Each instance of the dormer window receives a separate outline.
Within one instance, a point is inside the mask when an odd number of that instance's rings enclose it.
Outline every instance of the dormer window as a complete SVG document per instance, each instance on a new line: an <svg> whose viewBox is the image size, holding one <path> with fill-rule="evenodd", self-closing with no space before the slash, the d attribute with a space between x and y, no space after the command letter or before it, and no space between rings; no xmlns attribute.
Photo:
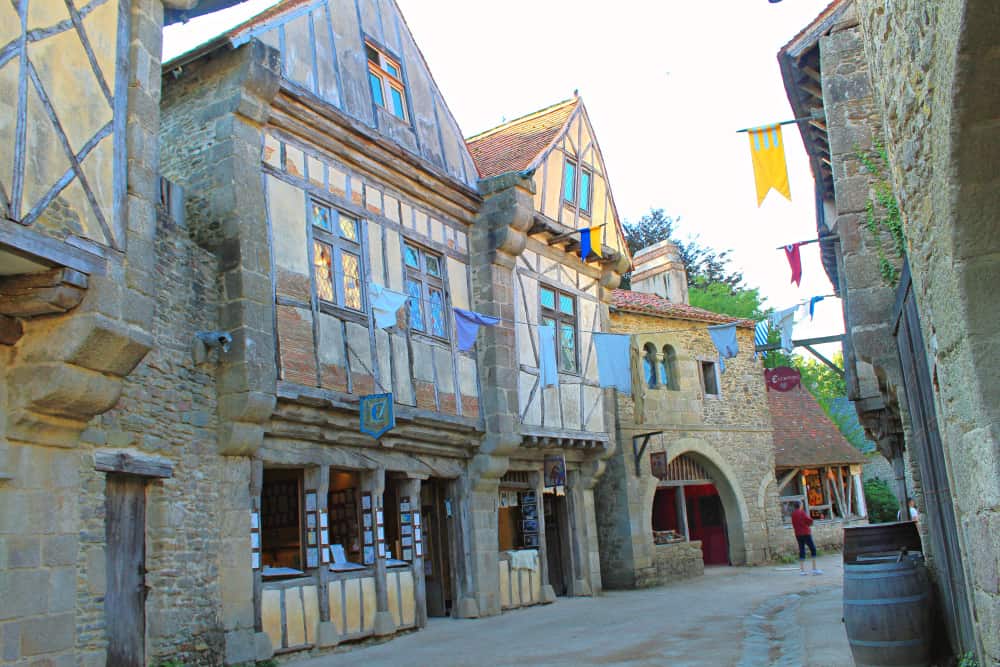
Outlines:
<svg viewBox="0 0 1000 667"><path fill-rule="evenodd" d="M592 208L592 189L593 175L591 170L585 167L580 168L576 161L567 159L564 164L563 185L563 195L565 203L579 209L581 214L589 216Z"/></svg>
<svg viewBox="0 0 1000 667"><path fill-rule="evenodd" d="M408 117L406 112L405 87L402 77L402 71L399 63L370 42L366 41L365 48L368 61L370 87L375 104L387 110L401 120L407 121Z"/></svg>

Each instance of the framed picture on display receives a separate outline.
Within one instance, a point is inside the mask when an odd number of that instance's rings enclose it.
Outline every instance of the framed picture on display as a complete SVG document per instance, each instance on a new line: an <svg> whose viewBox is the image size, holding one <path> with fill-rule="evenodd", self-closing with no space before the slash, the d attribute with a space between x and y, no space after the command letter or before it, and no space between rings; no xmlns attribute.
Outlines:
<svg viewBox="0 0 1000 667"><path fill-rule="evenodd" d="M305 493L305 508L307 512L313 511L317 511L317 492L314 490L307 490Z"/></svg>
<svg viewBox="0 0 1000 667"><path fill-rule="evenodd" d="M382 543L385 539L385 537L384 526L380 525L377 528L377 540Z"/></svg>
<svg viewBox="0 0 1000 667"><path fill-rule="evenodd" d="M400 531L402 536L408 536L413 534L414 527L408 524L400 525Z"/></svg>
<svg viewBox="0 0 1000 667"><path fill-rule="evenodd" d="M415 553L417 557L422 557L422 543L418 541L415 545Z"/></svg>
<svg viewBox="0 0 1000 667"><path fill-rule="evenodd" d="M374 543L373 534L372 530L365 530L363 535L364 545L370 545Z"/></svg>
<svg viewBox="0 0 1000 667"><path fill-rule="evenodd" d="M377 509L375 515L376 513L376 524L379 525L383 525L384 521L383 518L383 512L381 509Z"/></svg>
<svg viewBox="0 0 1000 667"><path fill-rule="evenodd" d="M409 497L404 497L400 499L400 511L405 513L410 511L410 502Z"/></svg>
<svg viewBox="0 0 1000 667"><path fill-rule="evenodd" d="M401 513L400 522L403 524L408 524L412 523L412 516L410 512Z"/></svg>
<svg viewBox="0 0 1000 667"><path fill-rule="evenodd" d="M527 547L539 547L539 537L537 533L531 534L524 534L524 545Z"/></svg>
<svg viewBox="0 0 1000 667"><path fill-rule="evenodd" d="M414 539L418 542L422 541L422 532L421 528L415 528L414 533Z"/></svg>
<svg viewBox="0 0 1000 667"><path fill-rule="evenodd" d="M529 533L537 533L538 529L538 523L537 519L527 519L522 521L522 532Z"/></svg>
<svg viewBox="0 0 1000 667"><path fill-rule="evenodd" d="M319 550L316 548L308 548L307 551L307 568L313 568L318 567L319 559Z"/></svg>
<svg viewBox="0 0 1000 667"><path fill-rule="evenodd" d="M365 510L370 510L372 507L372 498L370 493L363 493L362 496L362 508Z"/></svg>
<svg viewBox="0 0 1000 667"><path fill-rule="evenodd" d="M365 513L363 516L363 526L366 528L372 528L372 517L371 513Z"/></svg>
<svg viewBox="0 0 1000 667"><path fill-rule="evenodd" d="M324 529L328 527L328 514L325 512L320 512L320 528L324 528Z"/></svg>
<svg viewBox="0 0 1000 667"><path fill-rule="evenodd" d="M405 536L401 538L401 545L404 547L411 547L413 544L413 536Z"/></svg>
<svg viewBox="0 0 1000 667"><path fill-rule="evenodd" d="M373 546L365 546L363 553L363 560L364 564L369 565L375 562L375 550Z"/></svg>
<svg viewBox="0 0 1000 667"><path fill-rule="evenodd" d="M413 560L413 550L410 548L404 548L402 551L402 560L411 561Z"/></svg>
<svg viewBox="0 0 1000 667"><path fill-rule="evenodd" d="M317 527L317 518L316 513L312 512L308 512L306 516L307 522L307 528L313 529Z"/></svg>
<svg viewBox="0 0 1000 667"><path fill-rule="evenodd" d="M418 526L422 525L421 524L421 516L420 512L416 511L415 511L411 514L413 514L413 525Z"/></svg>

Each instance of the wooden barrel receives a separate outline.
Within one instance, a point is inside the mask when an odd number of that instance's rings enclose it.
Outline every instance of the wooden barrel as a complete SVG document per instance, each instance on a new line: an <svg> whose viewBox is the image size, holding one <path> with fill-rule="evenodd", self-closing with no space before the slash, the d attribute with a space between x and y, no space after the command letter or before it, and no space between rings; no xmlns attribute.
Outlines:
<svg viewBox="0 0 1000 667"><path fill-rule="evenodd" d="M897 563L895 558L878 561L845 565L843 581L844 624L857 667L924 667L930 664L931 634L931 586L922 558L912 555Z"/></svg>

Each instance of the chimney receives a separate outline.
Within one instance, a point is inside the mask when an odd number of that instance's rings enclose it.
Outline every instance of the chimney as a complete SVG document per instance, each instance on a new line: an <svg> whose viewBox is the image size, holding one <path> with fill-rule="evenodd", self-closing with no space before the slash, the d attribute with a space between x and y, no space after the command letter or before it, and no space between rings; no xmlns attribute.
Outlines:
<svg viewBox="0 0 1000 667"><path fill-rule="evenodd" d="M688 288L686 271L678 247L669 240L665 240L636 252L633 258L633 269L631 277L631 290L655 294L675 303L688 303Z"/></svg>

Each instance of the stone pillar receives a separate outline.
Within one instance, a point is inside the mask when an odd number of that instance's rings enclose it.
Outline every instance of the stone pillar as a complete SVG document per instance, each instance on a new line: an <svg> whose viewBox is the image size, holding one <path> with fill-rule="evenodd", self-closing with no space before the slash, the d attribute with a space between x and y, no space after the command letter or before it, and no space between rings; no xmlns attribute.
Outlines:
<svg viewBox="0 0 1000 667"><path fill-rule="evenodd" d="M586 596L591 594L584 561L587 551L585 504L579 471L569 470L567 474L567 483L566 492L570 554L571 587L569 594L575 596Z"/></svg>
<svg viewBox="0 0 1000 667"><path fill-rule="evenodd" d="M414 575L416 622L419 628L425 627L427 623L426 586L423 571L423 555L418 556L414 547L411 567ZM399 482L400 497L409 497L411 511L421 511L421 487L422 479L418 477L411 477ZM398 556L402 559L402 553Z"/></svg>
<svg viewBox="0 0 1000 667"><path fill-rule="evenodd" d="M385 556L379 557L377 551L377 521L378 513L382 511L384 524L384 516L383 497L385 489L385 468L379 468L362 475L361 492L371 493L372 497L373 523L376 539L375 581L376 595L376 613L374 623L374 634L379 637L395 633L396 625L388 605L387 577L386 562Z"/></svg>
<svg viewBox="0 0 1000 667"><path fill-rule="evenodd" d="M548 569L547 556L548 547L546 539L546 531L543 493L544 495L544 477L541 472L536 471L529 474L529 480L536 495L539 544L538 548L539 566L539 574L541 581L541 598L544 603L550 603L555 601L556 595L550 582Z"/></svg>

